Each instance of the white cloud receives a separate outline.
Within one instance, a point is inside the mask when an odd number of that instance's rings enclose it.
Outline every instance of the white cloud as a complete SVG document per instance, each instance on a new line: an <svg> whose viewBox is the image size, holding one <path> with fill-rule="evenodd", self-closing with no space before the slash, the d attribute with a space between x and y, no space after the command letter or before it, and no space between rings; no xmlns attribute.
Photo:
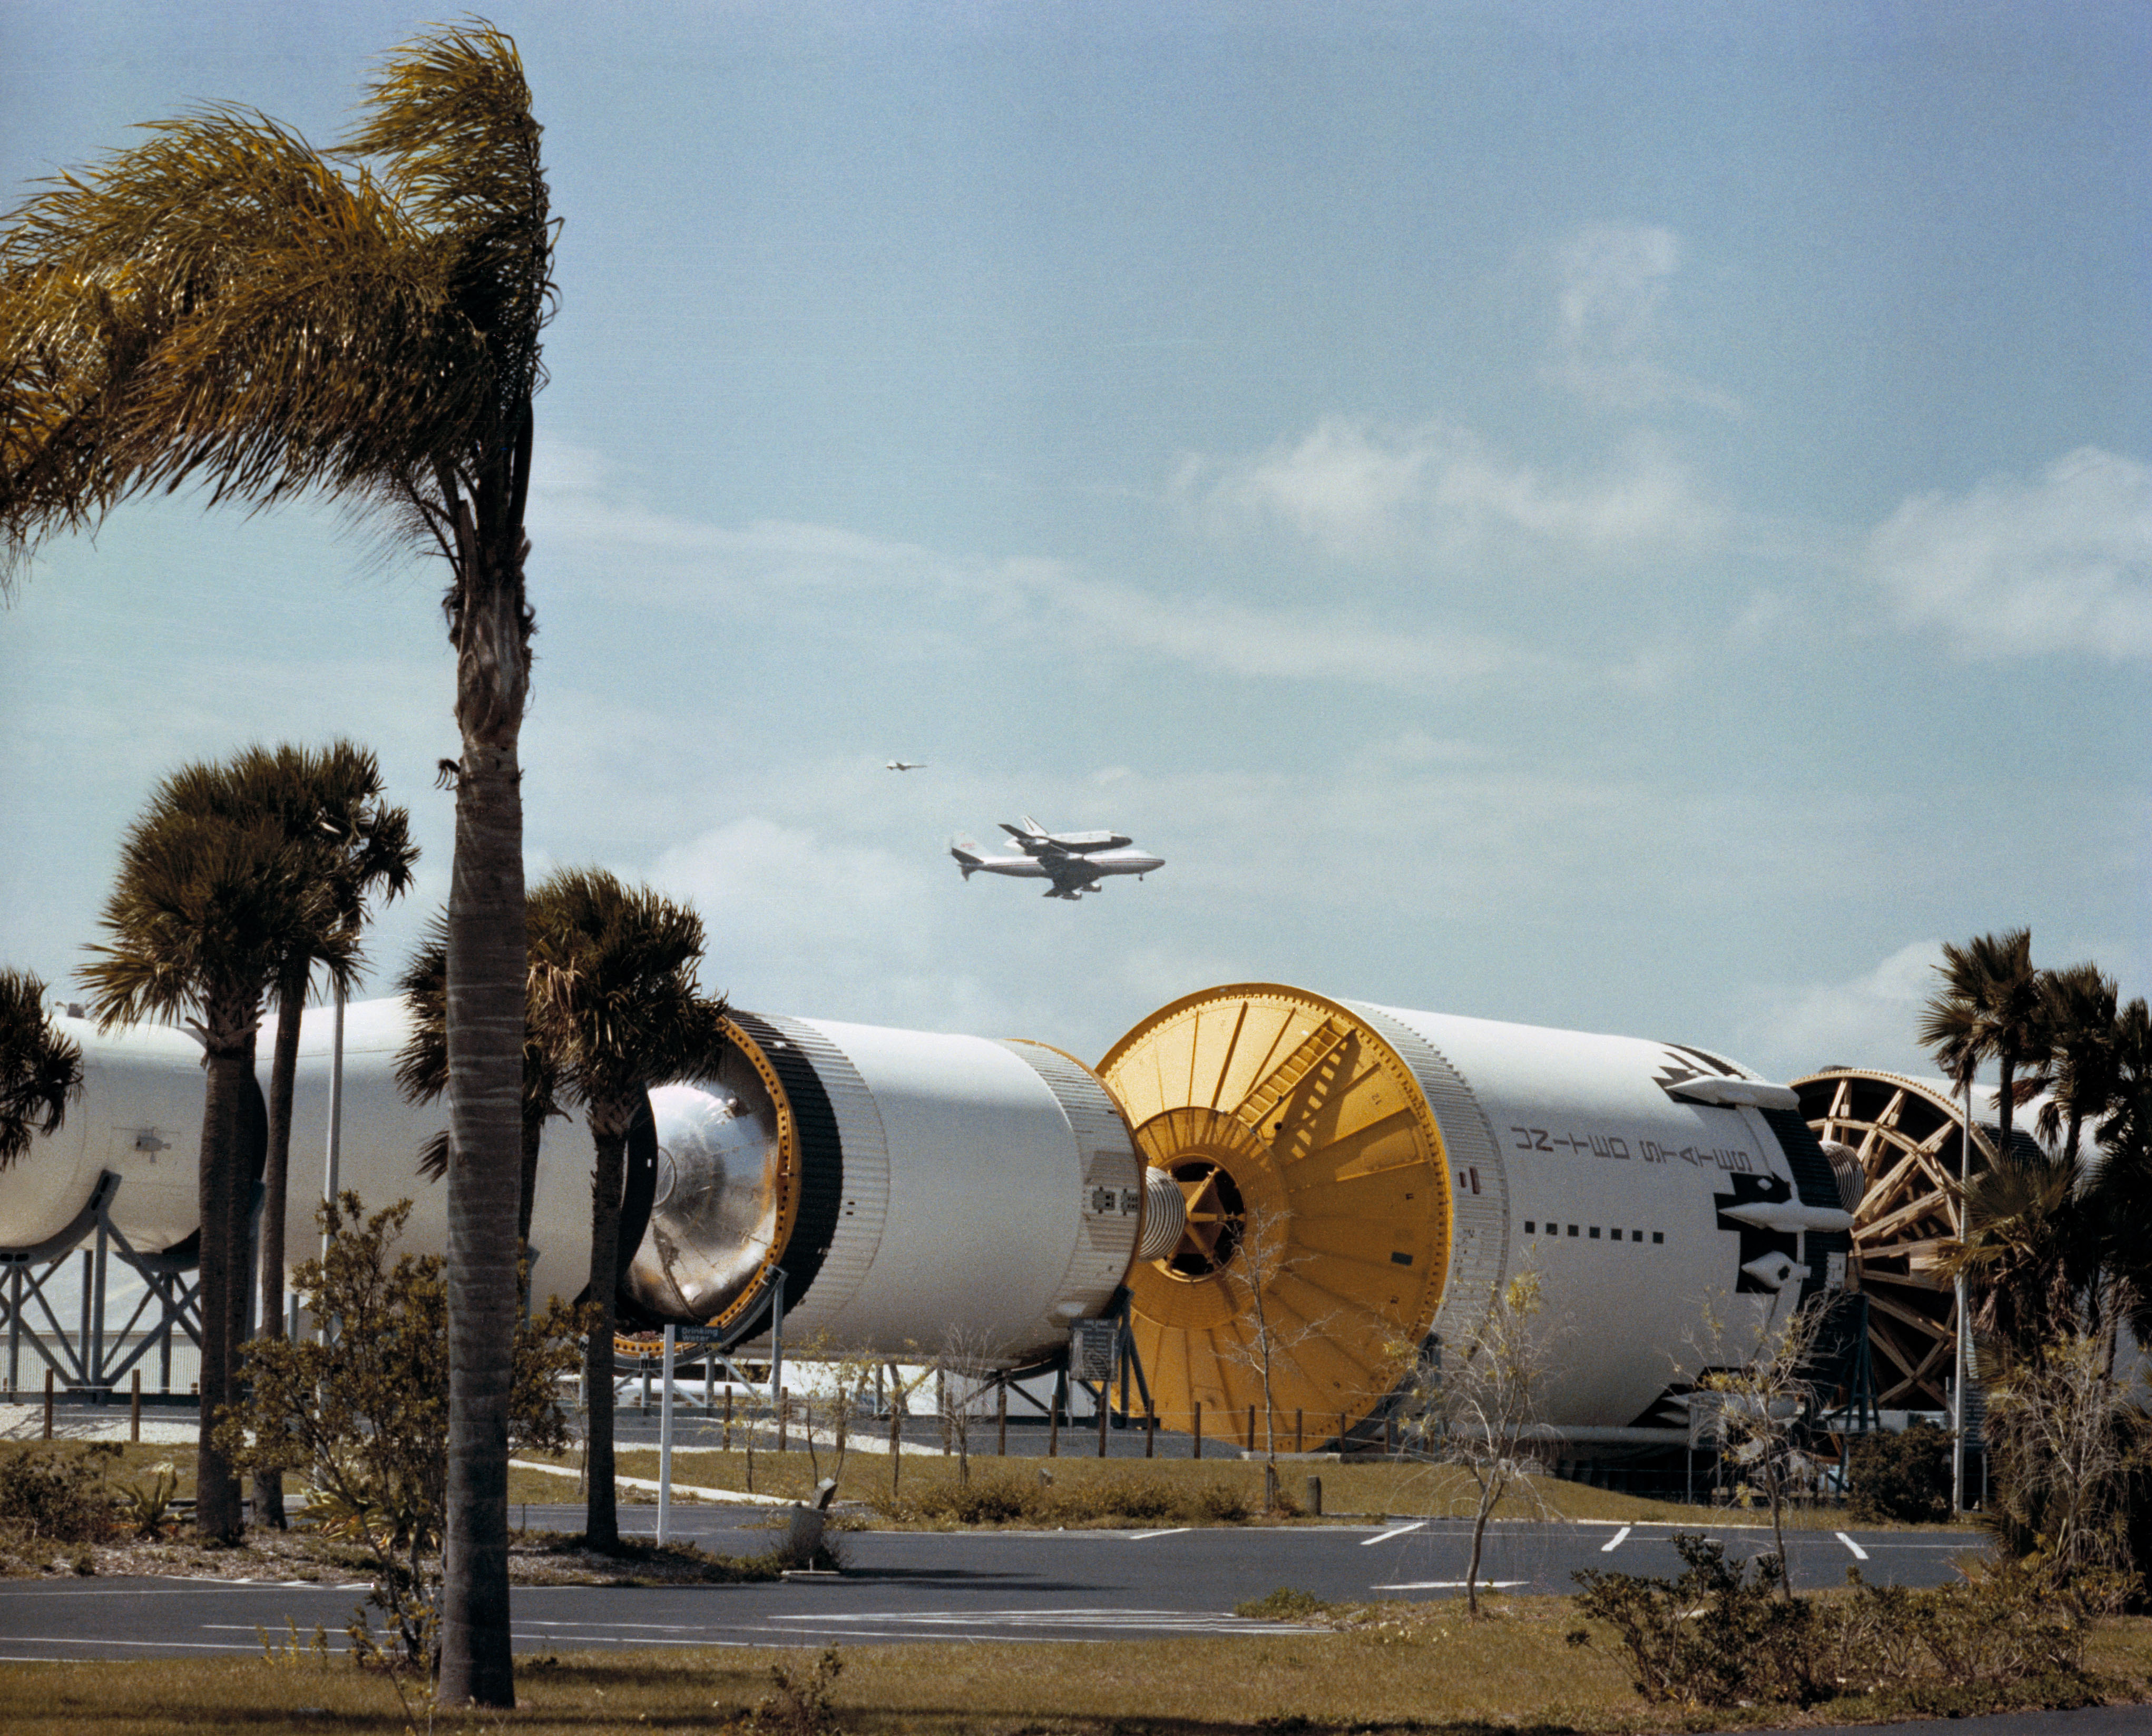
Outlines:
<svg viewBox="0 0 2152 1736"><path fill-rule="evenodd" d="M2034 481L1993 477L1960 497L1936 492L1910 498L1868 538L1865 565L1907 627L1936 630L1959 656L1985 660L2059 653L2085 654L2115 662L2152 662L2152 469L2132 459L2086 446L2055 461Z"/></svg>
<svg viewBox="0 0 2152 1736"><path fill-rule="evenodd" d="M1359 419L1332 415L1301 438L1213 473L1199 460L1183 468L1179 492L1199 503L1220 528L1284 526L1338 557L1461 562L1491 557L1519 561L1571 560L1594 565L1693 555L1720 541L1723 512L1699 495L1687 469L1654 441L1639 439L1616 466L1581 477L1556 477L1490 451L1469 431L1439 420L1390 429Z"/></svg>
<svg viewBox="0 0 2152 1736"><path fill-rule="evenodd" d="M1649 353L1657 339L1659 310L1680 262L1679 239L1667 228L1646 226L1596 224L1582 228L1556 251L1560 278L1554 361L1545 372L1549 381L1618 409L1636 409L1665 400L1688 402L1733 414L1739 414L1739 404L1718 389L1683 378L1654 362Z"/></svg>
<svg viewBox="0 0 2152 1736"><path fill-rule="evenodd" d="M1833 1063L1875 1067L1926 1075L1935 1071L1914 1038L1921 1007L1937 984L1935 968L1941 958L1941 942L1929 940L1911 943L1889 956L1873 970L1845 981L1754 991L1742 1024L1743 1039L1757 1063L1794 1077Z"/></svg>
<svg viewBox="0 0 2152 1736"><path fill-rule="evenodd" d="M879 650L974 641L982 634L1039 641L1089 656L1104 646L1250 678L1352 682L1412 690L1517 668L1536 659L1508 642L1460 630L1379 622L1348 608L1287 609L1200 593L1162 593L1095 576L1073 563L1038 557L974 561L828 527L773 521L728 528L648 511L609 480L605 467L586 452L554 448L533 486L531 518L537 547L603 551L608 595L632 591L646 602L729 616L750 598L759 615L784 603L812 610L825 632L832 601L846 598L855 612L881 601L891 612L875 619ZM1524 503L1543 516L1566 510L1558 503ZM1600 531L1611 530L1613 508L1601 507Z"/></svg>

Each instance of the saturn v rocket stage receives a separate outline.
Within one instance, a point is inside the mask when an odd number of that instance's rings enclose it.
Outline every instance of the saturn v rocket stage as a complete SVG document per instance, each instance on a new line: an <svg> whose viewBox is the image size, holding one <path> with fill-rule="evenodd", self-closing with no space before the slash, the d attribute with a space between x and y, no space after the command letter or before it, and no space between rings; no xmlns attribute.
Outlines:
<svg viewBox="0 0 2152 1736"><path fill-rule="evenodd" d="M1549 1424L1578 1441L1667 1441L1685 1424L1675 1400L1707 1356L1694 1341L1708 1297L1766 1312L1844 1283L1857 1181L1835 1173L1791 1090L1703 1049L1348 1003L1279 985L1251 984L1191 994L1141 1021L1092 1069L1049 1046L740 1013L719 1078L653 1091L652 1122L631 1145L619 1294L628 1318L711 1326L751 1355L782 1308L786 1338L901 1358L937 1352L953 1333L1002 1367L1038 1366L1065 1348L1074 1321L1124 1317L1142 1393L1167 1428L1240 1416L1264 1399L1251 1320L1252 1273L1269 1328L1273 1415L1301 1414L1310 1442L1378 1431L1414 1352L1462 1338L1513 1276L1535 1272L1559 1332L1542 1410ZM0 1179L0 1251L48 1256L102 1211L112 1231L147 1260L184 1264L193 1233L201 1080L191 1040L169 1029L97 1033L63 1020L85 1049L87 1089L61 1131ZM373 1204L410 1195L415 1246L444 1243L443 1190L417 1175L414 1155L445 1116L404 1104L391 1074L405 1025L398 1002L351 1007L345 1045L341 1182ZM589 1141L579 1124L554 1124L541 1150L531 1231L535 1291L575 1294L587 1277ZM294 1126L321 1128L327 1116L329 1020L307 1020ZM297 1259L314 1244L310 1193L297 1162L286 1245Z"/></svg>

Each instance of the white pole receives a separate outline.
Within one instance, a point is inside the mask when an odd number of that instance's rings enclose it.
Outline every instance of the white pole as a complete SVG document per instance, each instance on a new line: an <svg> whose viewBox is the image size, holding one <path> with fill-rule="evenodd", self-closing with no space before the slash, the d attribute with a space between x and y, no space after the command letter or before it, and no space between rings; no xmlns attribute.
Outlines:
<svg viewBox="0 0 2152 1736"><path fill-rule="evenodd" d="M783 1364L783 1333L786 1275L782 1269L775 1269L772 1332L772 1358L769 1378L770 1399L774 1408L780 1404Z"/></svg>
<svg viewBox="0 0 2152 1736"><path fill-rule="evenodd" d="M345 993L341 983L334 987L331 1064L326 1139L323 1201L333 1205L340 1187L340 1142L342 1114L345 1007ZM315 1323L323 1343L328 1342L332 1323L325 1318ZM327 1231L323 1231L322 1256L325 1265L331 1245Z"/></svg>
<svg viewBox="0 0 2152 1736"><path fill-rule="evenodd" d="M676 1347L676 1327L668 1322L663 1329L662 1365L663 1391L661 1404L659 1486L657 1524L657 1542L662 1548L668 1541L673 1429L673 1385Z"/></svg>
<svg viewBox="0 0 2152 1736"><path fill-rule="evenodd" d="M1952 1398L1952 1512L1964 1511L1965 1449L1964 1433L1966 1375L1968 1363L1967 1283L1962 1266L1954 1283L1954 1301L1956 1338ZM1969 1074L1963 1089L1958 1232L1961 1244L1966 1233L1964 1188L1968 1180L1972 1136L1972 1086Z"/></svg>

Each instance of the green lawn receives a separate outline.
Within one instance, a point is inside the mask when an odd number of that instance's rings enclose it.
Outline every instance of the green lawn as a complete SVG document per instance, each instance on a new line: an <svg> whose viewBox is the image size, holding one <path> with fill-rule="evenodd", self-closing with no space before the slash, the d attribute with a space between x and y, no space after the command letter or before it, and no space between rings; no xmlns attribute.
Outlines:
<svg viewBox="0 0 2152 1736"><path fill-rule="evenodd" d="M1282 1488L1288 1499L1300 1502L1309 1475L1321 1477L1326 1516L1467 1515L1474 1500L1469 1478L1460 1470L1413 1464L1365 1461L1283 1461L1279 1467ZM1001 1459L989 1455L972 1459L972 1477L1035 1479L1043 1469L1061 1490L1132 1477L1170 1480L1183 1489L1224 1481L1238 1488L1251 1507L1261 1504L1262 1464L1235 1459L1146 1460L1074 1456ZM1692 1525L1768 1525L1769 1514L1649 1500L1550 1478L1538 1480L1530 1498L1510 1500L1497 1516ZM834 1455L825 1448L813 1460L804 1452L754 1454L753 1488L758 1493L799 1499L834 1468ZM675 1448L674 1483L741 1490L749 1487L745 1453ZM865 1503L889 1498L891 1466L886 1454L853 1453L847 1456L839 1488L840 1499ZM576 1500L577 1485L568 1479L520 1470L511 1472L511 1501L535 1503ZM959 1475L956 1459L906 1454L901 1466L901 1492L911 1495ZM1841 1505L1789 1510L1787 1527L1836 1530L1850 1524ZM619 1473L655 1481L658 1464L656 1450L637 1448L618 1454ZM652 1502L655 1492L622 1490L624 1501ZM1921 1528L1962 1530L1973 1543L1978 1532L1969 1521L1958 1527ZM573 1466L573 1454L556 1461Z"/></svg>
<svg viewBox="0 0 2152 1736"><path fill-rule="evenodd" d="M928 1645L845 1648L834 1697L842 1731L977 1736L1042 1736L1060 1732L1138 1736L1254 1736L1257 1731L1671 1732L1872 1722L1886 1709L1858 1698L1799 1713L1783 1706L1715 1713L1644 1706L1609 1647L1566 1644L1576 1618L1566 1597L1496 1600L1492 1619L1470 1624L1455 1605L1376 1608L1352 1632L1086 1645ZM144 1736L336 1731L362 1736L431 1729L571 1736L625 1731L707 1732L723 1728L769 1693L771 1663L804 1668L813 1653L672 1650L525 1658L518 1673L521 1708L513 1714L459 1715L404 1704L390 1683L343 1662L272 1662L263 1659L0 1666L0 1723L20 1736ZM2152 1621L2104 1622L2092 1658L2117 1698L2141 1698L2152 1676Z"/></svg>

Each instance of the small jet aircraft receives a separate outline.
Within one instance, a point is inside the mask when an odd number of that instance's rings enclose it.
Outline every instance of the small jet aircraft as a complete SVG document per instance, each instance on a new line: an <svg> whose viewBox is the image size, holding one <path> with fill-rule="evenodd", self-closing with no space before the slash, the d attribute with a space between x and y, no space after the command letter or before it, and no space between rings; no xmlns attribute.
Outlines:
<svg viewBox="0 0 2152 1736"><path fill-rule="evenodd" d="M1051 834L1028 815L1018 825L1002 822L1002 829L1014 839L1022 855L987 857L970 839L957 839L950 850L967 881L977 871L1015 877L1048 879L1053 883L1043 896L1074 901L1104 890L1099 882L1107 876L1132 875L1139 878L1165 865L1162 858L1132 847L1129 835L1107 831Z"/></svg>
<svg viewBox="0 0 2152 1736"><path fill-rule="evenodd" d="M896 772L905 772L913 769L926 769L926 762L907 762L898 759L893 759L886 763L886 769Z"/></svg>

